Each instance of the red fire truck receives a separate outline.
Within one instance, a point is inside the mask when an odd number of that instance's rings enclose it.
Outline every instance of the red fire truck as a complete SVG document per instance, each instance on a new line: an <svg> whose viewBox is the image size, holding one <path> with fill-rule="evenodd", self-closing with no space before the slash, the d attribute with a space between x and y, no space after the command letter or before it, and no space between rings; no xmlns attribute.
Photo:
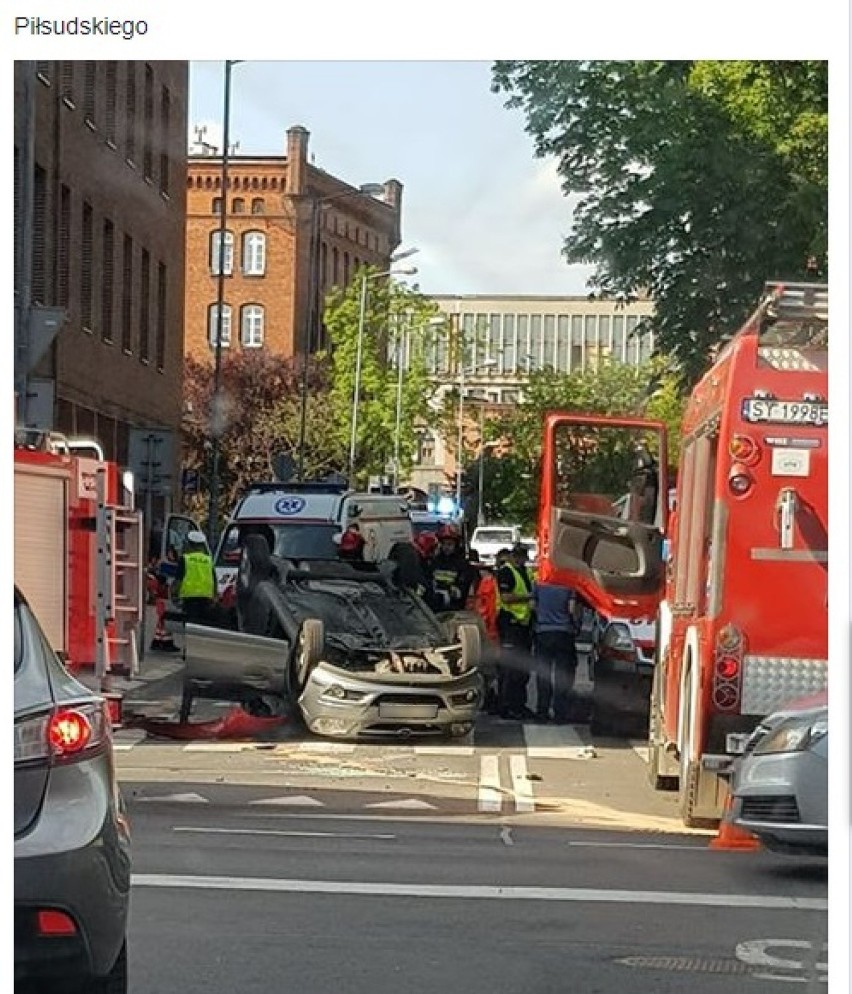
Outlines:
<svg viewBox="0 0 852 994"><path fill-rule="evenodd" d="M717 773L727 764L726 735L751 731L761 718L789 699L827 688L827 393L827 285L769 283L760 306L723 350L691 394L683 422L675 510L667 524L662 458L656 484L656 518L628 513L627 520L575 511L564 495L573 488L571 452L583 427L580 419L554 414L546 422L541 518L541 572L576 587L604 615L611 618L625 607L638 612L657 611L657 660L654 670L649 728L649 780L656 789L679 789L681 816L688 826L716 823L723 810L727 787ZM608 431L642 431L642 427L612 420ZM670 549L662 570L664 534Z"/></svg>
<svg viewBox="0 0 852 994"><path fill-rule="evenodd" d="M143 608L142 513L133 509L132 478L115 464L104 460L99 444L88 441L70 441L53 433L17 432L14 451L15 541L15 583L30 602L51 644L73 672L91 670L105 692L109 692L111 675L130 675L138 672L138 634Z"/></svg>

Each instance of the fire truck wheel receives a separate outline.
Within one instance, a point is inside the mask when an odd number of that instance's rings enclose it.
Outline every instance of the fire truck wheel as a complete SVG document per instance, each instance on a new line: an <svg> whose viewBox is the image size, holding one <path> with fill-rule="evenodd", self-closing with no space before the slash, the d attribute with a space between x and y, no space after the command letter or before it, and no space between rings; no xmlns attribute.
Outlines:
<svg viewBox="0 0 852 994"><path fill-rule="evenodd" d="M648 733L648 750L647 777L649 785L656 791L674 791L678 789L678 777L661 773L663 754L663 749L660 743L663 737L662 733L660 693L660 667L658 659L655 665L651 691Z"/></svg>
<svg viewBox="0 0 852 994"><path fill-rule="evenodd" d="M697 798L700 773L700 766L697 761L693 760L685 764L685 773L682 773L681 779L680 808L681 818L685 826L689 828L715 828L718 824L718 820L711 819L704 817L699 817L694 814Z"/></svg>

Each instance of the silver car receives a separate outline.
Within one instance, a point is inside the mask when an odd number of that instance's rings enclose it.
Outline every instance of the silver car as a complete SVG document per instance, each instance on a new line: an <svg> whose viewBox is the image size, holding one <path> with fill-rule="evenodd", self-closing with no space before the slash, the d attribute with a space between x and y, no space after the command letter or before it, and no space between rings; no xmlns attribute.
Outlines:
<svg viewBox="0 0 852 994"><path fill-rule="evenodd" d="M816 703L811 699L766 717L745 743L741 757L733 763L731 772L732 820L734 824L757 836L768 849L785 854L828 856L828 709L825 703Z"/></svg>
<svg viewBox="0 0 852 994"><path fill-rule="evenodd" d="M15 979L19 981L54 981L57 990L80 987L93 994L124 994L127 989L126 933L130 890L130 851L129 828L115 775L109 718L104 701L70 676L50 647L25 599L15 590L14 603L14 907Z"/></svg>

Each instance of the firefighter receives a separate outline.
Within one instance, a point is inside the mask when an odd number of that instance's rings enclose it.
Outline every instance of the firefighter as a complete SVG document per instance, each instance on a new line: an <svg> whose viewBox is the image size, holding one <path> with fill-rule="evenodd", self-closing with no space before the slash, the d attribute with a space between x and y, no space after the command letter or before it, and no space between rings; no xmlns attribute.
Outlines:
<svg viewBox="0 0 852 994"><path fill-rule="evenodd" d="M500 634L501 654L498 666L499 706L501 716L515 720L527 720L535 717L526 705L527 689L531 667L533 604L533 585L526 568L528 554L525 546L519 543L511 549L501 550L497 557L497 581L499 596L498 629Z"/></svg>
<svg viewBox="0 0 852 994"><path fill-rule="evenodd" d="M215 572L212 557L209 553L203 532L193 530L188 533L185 548L178 564L177 574L173 589L173 597L180 601L183 612L189 622L202 624L209 620L216 592Z"/></svg>
<svg viewBox="0 0 852 994"><path fill-rule="evenodd" d="M480 617L484 635L482 664L481 669L485 682L485 698L484 707L487 713L496 714L499 709L499 686L497 666L500 642L497 620L498 616L499 598L497 583L493 571L480 562L478 553L474 549L468 554L475 573L466 608Z"/></svg>
<svg viewBox="0 0 852 994"><path fill-rule="evenodd" d="M465 556L462 548L460 531L455 525L445 524L439 528L436 536L440 544L439 549L432 562L435 592L446 601L445 611L464 611L473 579L473 569Z"/></svg>

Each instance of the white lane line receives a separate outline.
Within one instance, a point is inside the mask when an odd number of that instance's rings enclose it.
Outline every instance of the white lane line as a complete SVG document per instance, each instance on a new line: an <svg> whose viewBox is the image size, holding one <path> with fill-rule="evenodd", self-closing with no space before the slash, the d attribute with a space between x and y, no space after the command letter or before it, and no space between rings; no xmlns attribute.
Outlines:
<svg viewBox="0 0 852 994"><path fill-rule="evenodd" d="M478 811L499 813L502 806L502 793L500 785L499 766L499 755L482 755L480 763L480 776L478 792Z"/></svg>
<svg viewBox="0 0 852 994"><path fill-rule="evenodd" d="M314 807L325 807L324 802L308 796L283 796L279 797L259 799L249 802L250 806L291 806Z"/></svg>
<svg viewBox="0 0 852 994"><path fill-rule="evenodd" d="M178 832L202 834L251 835L315 838L364 839L393 840L398 837L393 834L381 834L318 832L276 830L270 829L237 829L209 827L175 826L172 831Z"/></svg>
<svg viewBox="0 0 852 994"><path fill-rule="evenodd" d="M392 800L370 803L363 805L367 809L388 809L411 810L437 810L436 806L417 798L407 798L409 799Z"/></svg>
<svg viewBox="0 0 852 994"><path fill-rule="evenodd" d="M415 755L434 756L444 756L448 757L459 756L463 756L467 757L475 755L475 748L471 746L454 746L449 745L445 746L413 746Z"/></svg>
<svg viewBox="0 0 852 994"><path fill-rule="evenodd" d="M629 849L659 849L668 851L673 850L700 852L704 853L708 851L705 843L694 845L676 845L660 843L617 843L595 842L576 842L570 841L565 844L569 847L598 848Z"/></svg>
<svg viewBox="0 0 852 994"><path fill-rule="evenodd" d="M252 742L197 742L184 745L183 752L209 752L232 753L256 749L256 743Z"/></svg>
<svg viewBox="0 0 852 994"><path fill-rule="evenodd" d="M127 751L133 748L147 738L147 732L143 730L138 729L136 730L118 731L115 735L113 741L113 749L116 751Z"/></svg>
<svg viewBox="0 0 852 994"><path fill-rule="evenodd" d="M170 874L133 874L132 886L158 888L244 891L397 897L428 897L450 899L530 900L564 902L699 906L744 909L827 911L829 899L746 894L616 890L525 886L475 885L436 885L411 883L311 880Z"/></svg>
<svg viewBox="0 0 852 994"><path fill-rule="evenodd" d="M355 752L356 746L352 744L333 742L315 742L310 741L299 743L297 749L298 752L329 754L351 754ZM279 749L286 751L289 747L280 745ZM288 749L292 749L291 745Z"/></svg>
<svg viewBox="0 0 852 994"><path fill-rule="evenodd" d="M210 803L209 799L202 796L196 793L177 793L172 795L150 796L144 796L135 798L135 802L166 802L189 803Z"/></svg>
<svg viewBox="0 0 852 994"><path fill-rule="evenodd" d="M522 726L528 758L549 758L560 759L585 758L584 754L587 748L587 744L580 736L574 726L553 726L526 724Z"/></svg>
<svg viewBox="0 0 852 994"><path fill-rule="evenodd" d="M535 804L532 783L529 779L527 766L525 757L520 754L514 754L509 757L510 761L510 770L516 809L517 813L529 813L535 811Z"/></svg>

